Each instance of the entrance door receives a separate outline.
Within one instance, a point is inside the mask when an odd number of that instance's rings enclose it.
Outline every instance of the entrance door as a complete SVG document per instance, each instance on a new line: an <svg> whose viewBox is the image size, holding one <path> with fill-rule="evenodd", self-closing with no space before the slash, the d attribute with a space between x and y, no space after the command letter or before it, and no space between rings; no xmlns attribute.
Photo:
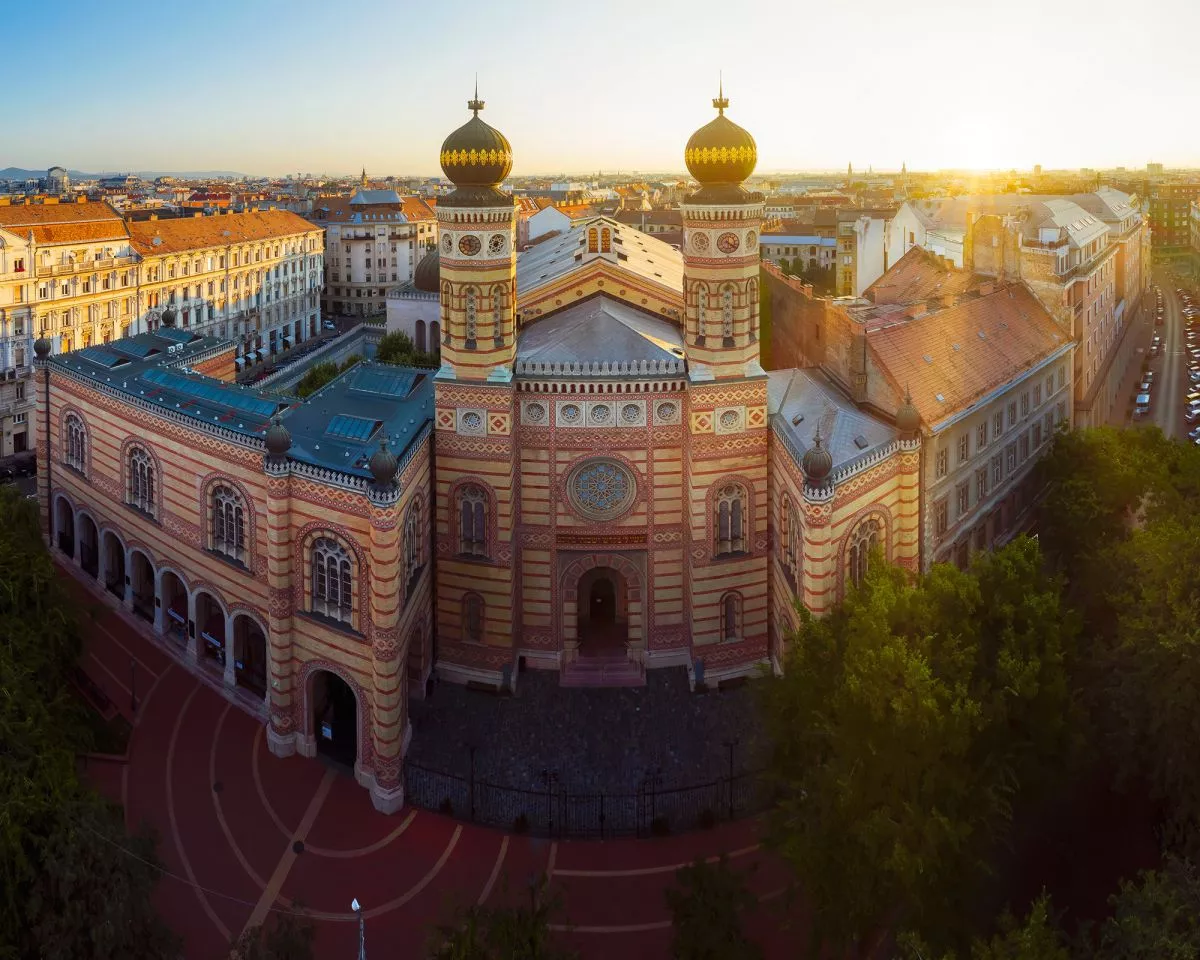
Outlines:
<svg viewBox="0 0 1200 960"><path fill-rule="evenodd" d="M590 595L589 613L591 622L594 626L608 625L614 623L616 618L616 594L615 587L611 579L607 577L602 577L594 582L591 588Z"/></svg>
<svg viewBox="0 0 1200 960"><path fill-rule="evenodd" d="M357 755L357 702L353 691L342 678L328 671L319 671L313 677L312 717L318 752L336 762L353 768Z"/></svg>
<svg viewBox="0 0 1200 960"><path fill-rule="evenodd" d="M578 607L579 653L581 657L616 655L624 652L626 637L625 583L620 573L611 568L604 567L588 570L580 580L578 591Z"/></svg>

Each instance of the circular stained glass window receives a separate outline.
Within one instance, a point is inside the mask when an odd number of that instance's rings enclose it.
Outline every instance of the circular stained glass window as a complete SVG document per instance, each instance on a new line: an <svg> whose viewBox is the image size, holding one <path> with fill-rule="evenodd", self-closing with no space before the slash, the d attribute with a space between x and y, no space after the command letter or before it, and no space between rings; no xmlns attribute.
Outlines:
<svg viewBox="0 0 1200 960"><path fill-rule="evenodd" d="M757 237L755 231L749 231L746 237L746 246L747 250L754 250L757 243Z"/></svg>
<svg viewBox="0 0 1200 960"><path fill-rule="evenodd" d="M700 232L691 234L691 244L693 249L699 252L706 252L709 248L709 238L707 234Z"/></svg>
<svg viewBox="0 0 1200 960"><path fill-rule="evenodd" d="M733 410L725 410L720 417L720 423L723 429L733 429L737 427L740 421L740 416L738 412Z"/></svg>
<svg viewBox="0 0 1200 960"><path fill-rule="evenodd" d="M506 247L506 237L502 234L493 234L489 239L488 248L490 254L495 255L503 253Z"/></svg>
<svg viewBox="0 0 1200 960"><path fill-rule="evenodd" d="M478 412L470 411L463 414L461 421L464 429L470 431L477 431L481 429L483 423L481 415Z"/></svg>
<svg viewBox="0 0 1200 960"><path fill-rule="evenodd" d="M632 424L638 423L641 417L641 408L636 404L631 403L623 406L621 413L622 420L627 423Z"/></svg>
<svg viewBox="0 0 1200 960"><path fill-rule="evenodd" d="M560 416L563 422L569 424L577 422L581 415L580 407L574 404L565 404L560 411Z"/></svg>
<svg viewBox="0 0 1200 960"><path fill-rule="evenodd" d="M596 406L591 409L591 417L594 422L603 424L608 422L611 417L611 410L606 406Z"/></svg>
<svg viewBox="0 0 1200 960"><path fill-rule="evenodd" d="M453 237L449 234L445 234L442 238L442 248L447 253L451 253L453 249Z"/></svg>
<svg viewBox="0 0 1200 960"><path fill-rule="evenodd" d="M528 421L535 423L540 423L545 420L546 410L542 404L538 403L531 403L526 406L525 414Z"/></svg>
<svg viewBox="0 0 1200 960"><path fill-rule="evenodd" d="M479 252L481 248L481 244L479 238L471 234L468 234L461 237L459 241L458 246L460 253L465 256L473 256Z"/></svg>
<svg viewBox="0 0 1200 960"><path fill-rule="evenodd" d="M632 503L636 494L636 483L634 477L622 464L609 460L590 460L576 467L568 477L567 490L569 498L576 509L585 516L597 520L613 519L626 511Z"/></svg>
<svg viewBox="0 0 1200 960"><path fill-rule="evenodd" d="M668 402L663 402L658 405L656 412L657 418L661 421L670 421L674 419L676 415L676 408L675 404Z"/></svg>

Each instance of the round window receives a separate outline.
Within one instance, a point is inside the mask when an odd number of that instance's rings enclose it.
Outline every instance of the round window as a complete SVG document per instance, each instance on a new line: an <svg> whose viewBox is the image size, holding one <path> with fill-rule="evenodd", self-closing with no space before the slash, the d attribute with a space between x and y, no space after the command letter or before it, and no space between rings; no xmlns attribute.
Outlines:
<svg viewBox="0 0 1200 960"><path fill-rule="evenodd" d="M656 410L656 415L659 421L673 421L677 413L675 404L668 402L664 402L659 404Z"/></svg>
<svg viewBox="0 0 1200 960"><path fill-rule="evenodd" d="M602 459L588 461L576 467L567 478L567 495L578 512L589 518L597 520L607 520L615 518L626 512L632 504L636 494L636 481L628 469L620 463L611 460Z"/></svg>
<svg viewBox="0 0 1200 960"><path fill-rule="evenodd" d="M720 251L727 254L735 252L738 248L740 244L739 236L732 232L725 232L718 237L717 246Z"/></svg>
<svg viewBox="0 0 1200 960"><path fill-rule="evenodd" d="M481 250L481 244L479 238L471 234L468 234L461 237L458 244L458 248L460 253L465 256L474 256Z"/></svg>
<svg viewBox="0 0 1200 960"><path fill-rule="evenodd" d="M593 422L603 424L609 422L611 418L611 411L609 407L605 406L596 406L591 409L591 417Z"/></svg>
<svg viewBox="0 0 1200 960"><path fill-rule="evenodd" d="M641 417L641 408L636 404L631 403L623 406L621 413L622 420L629 424L634 424L638 423Z"/></svg>
<svg viewBox="0 0 1200 960"><path fill-rule="evenodd" d="M720 416L720 425L725 429L730 430L736 428L740 421L740 416L738 412L734 410L726 410Z"/></svg>
<svg viewBox="0 0 1200 960"><path fill-rule="evenodd" d="M546 416L546 409L541 403L531 403L527 405L525 410L526 420L532 423L540 423L544 421Z"/></svg>
<svg viewBox="0 0 1200 960"><path fill-rule="evenodd" d="M560 417L563 422L569 424L577 423L580 418L581 414L580 407L574 404L565 404L560 411Z"/></svg>

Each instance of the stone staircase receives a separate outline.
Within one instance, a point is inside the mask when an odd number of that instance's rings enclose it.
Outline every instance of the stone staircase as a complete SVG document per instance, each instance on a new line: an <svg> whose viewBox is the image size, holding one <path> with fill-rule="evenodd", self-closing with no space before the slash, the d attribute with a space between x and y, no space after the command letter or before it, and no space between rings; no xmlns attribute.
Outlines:
<svg viewBox="0 0 1200 960"><path fill-rule="evenodd" d="M589 656L579 656L562 667L560 673L560 685L564 687L596 688L607 687L641 687L646 685L645 673L640 664L630 660L623 650Z"/></svg>

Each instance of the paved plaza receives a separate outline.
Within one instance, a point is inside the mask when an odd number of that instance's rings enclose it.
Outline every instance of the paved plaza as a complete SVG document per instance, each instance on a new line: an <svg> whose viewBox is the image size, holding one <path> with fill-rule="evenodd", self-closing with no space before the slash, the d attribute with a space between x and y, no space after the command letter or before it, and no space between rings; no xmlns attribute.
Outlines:
<svg viewBox="0 0 1200 960"><path fill-rule="evenodd" d="M159 834L159 854L168 872L155 895L166 920L185 938L187 958L221 958L230 938L268 913L302 904L317 917L319 958L354 956L356 927L348 905L355 896L365 907L369 951L401 959L422 957L430 927L457 906L521 895L528 879L546 870L565 905L563 937L585 957L660 958L667 956L671 928L662 894L678 866L697 857L728 853L737 867L752 871L748 884L761 901L748 926L771 958L804 956L805 924L785 925L781 916L787 869L759 849L756 822L744 821L701 832L653 840L553 841L509 835L411 808L389 817L374 811L368 793L347 776L319 762L296 757L278 759L268 752L262 723L193 675L131 620L80 584L76 587L82 605L96 612L83 618L86 636L85 670L128 715L131 660L136 664L138 702L127 763L89 762L88 774L99 788L124 804L127 824L149 823ZM493 701L497 716L521 737L527 734L518 713L527 701L521 696ZM715 695L735 726L747 699L740 692ZM560 721L567 728L585 723L593 713L588 697ZM426 721L454 703L444 687L423 709ZM662 759L684 773L703 760L667 752ZM635 717L652 690L628 695ZM549 739L537 749L558 750L572 739ZM651 709L643 723L650 727L662 720ZM685 715L670 729L686 729L691 720Z"/></svg>

